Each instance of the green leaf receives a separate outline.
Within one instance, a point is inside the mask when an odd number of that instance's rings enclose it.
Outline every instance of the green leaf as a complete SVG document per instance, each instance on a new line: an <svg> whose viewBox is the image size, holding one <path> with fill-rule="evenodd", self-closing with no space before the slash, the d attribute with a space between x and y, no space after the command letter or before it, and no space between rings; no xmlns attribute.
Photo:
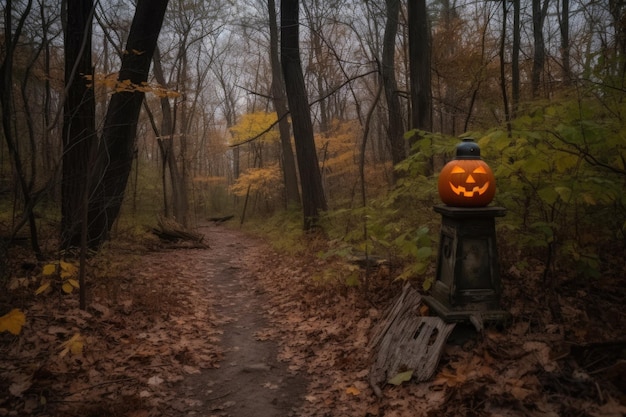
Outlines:
<svg viewBox="0 0 626 417"><path fill-rule="evenodd" d="M431 247L422 247L418 249L416 256L417 259L426 259L430 257L432 253L432 251Z"/></svg>
<svg viewBox="0 0 626 417"><path fill-rule="evenodd" d="M392 378L387 381L389 384L396 385L396 386L400 385L404 382L410 381L412 377L414 371L412 370L411 370L399 373Z"/></svg>
<svg viewBox="0 0 626 417"><path fill-rule="evenodd" d="M568 187L560 186L558 186L554 188L556 192L563 201L568 202L570 201L572 194L572 190Z"/></svg>
<svg viewBox="0 0 626 417"><path fill-rule="evenodd" d="M557 200L559 196L559 195L553 186L549 186L541 189L537 191L537 193L541 199L545 202L549 204L554 204Z"/></svg>
<svg viewBox="0 0 626 417"><path fill-rule="evenodd" d="M579 157L576 155L565 154L561 154L558 158L555 159L555 166L558 172L565 172L570 169L574 168L578 165L579 161Z"/></svg>
<svg viewBox="0 0 626 417"><path fill-rule="evenodd" d="M525 160L522 165L523 169L529 174L537 174L547 172L551 169L547 162L543 160L536 157L532 157Z"/></svg>

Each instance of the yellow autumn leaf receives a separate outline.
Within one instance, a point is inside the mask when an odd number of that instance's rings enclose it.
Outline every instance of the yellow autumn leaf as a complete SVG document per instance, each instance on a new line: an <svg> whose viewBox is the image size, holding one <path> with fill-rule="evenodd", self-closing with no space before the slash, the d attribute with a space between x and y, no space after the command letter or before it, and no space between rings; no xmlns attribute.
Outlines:
<svg viewBox="0 0 626 417"><path fill-rule="evenodd" d="M56 271L56 265L54 264L48 264L43 267L42 275L47 276L54 274Z"/></svg>
<svg viewBox="0 0 626 417"><path fill-rule="evenodd" d="M80 286L79 282L75 279L68 279L67 282L73 287L78 289Z"/></svg>
<svg viewBox="0 0 626 417"><path fill-rule="evenodd" d="M43 293L49 289L51 285L50 281L45 281L47 282L42 283L39 288L35 291L35 295L38 295Z"/></svg>
<svg viewBox="0 0 626 417"><path fill-rule="evenodd" d="M14 335L20 334L22 327L25 323L25 314L18 309L12 309L10 312L0 318L0 332L7 331Z"/></svg>
<svg viewBox="0 0 626 417"><path fill-rule="evenodd" d="M82 354L84 346L84 339L80 333L75 333L68 341L64 342L61 346L62 350L58 356L63 357L70 353L73 355L78 355Z"/></svg>
<svg viewBox="0 0 626 417"><path fill-rule="evenodd" d="M78 269L74 264L62 261L60 261L61 272L60 274L61 278L66 278L75 277L78 273Z"/></svg>
<svg viewBox="0 0 626 417"><path fill-rule="evenodd" d="M62 289L66 294L70 294L72 293L74 288L70 283L66 281L62 285Z"/></svg>
<svg viewBox="0 0 626 417"><path fill-rule="evenodd" d="M360 390L357 388L353 386L351 386L346 389L346 393L350 395L358 396L360 394Z"/></svg>
<svg viewBox="0 0 626 417"><path fill-rule="evenodd" d="M387 381L390 384L398 386L405 382L409 381L412 378L414 370L410 370L403 372L399 373L392 378Z"/></svg>

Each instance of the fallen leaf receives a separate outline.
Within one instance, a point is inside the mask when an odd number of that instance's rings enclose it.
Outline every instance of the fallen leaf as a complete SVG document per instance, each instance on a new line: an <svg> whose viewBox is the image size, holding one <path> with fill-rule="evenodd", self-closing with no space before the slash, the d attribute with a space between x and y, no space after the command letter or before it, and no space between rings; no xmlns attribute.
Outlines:
<svg viewBox="0 0 626 417"><path fill-rule="evenodd" d="M13 381L13 382L9 387L9 391L13 396L17 397L21 397L24 392L29 389L32 385L32 380L31 375L18 375Z"/></svg>
<svg viewBox="0 0 626 417"><path fill-rule="evenodd" d="M409 381L412 377L414 371L412 370L411 370L399 373L387 381L389 384L396 385L400 385L404 382L405 382Z"/></svg>
<svg viewBox="0 0 626 417"><path fill-rule="evenodd" d="M357 388L353 386L346 388L346 392L347 394L356 396L360 395L360 390Z"/></svg>
<svg viewBox="0 0 626 417"><path fill-rule="evenodd" d="M61 346L63 348L59 355L61 357L63 357L70 353L73 355L81 355L83 351L84 344L84 340L80 333L75 333L68 341L64 342Z"/></svg>
<svg viewBox="0 0 626 417"><path fill-rule="evenodd" d="M44 266L42 271L42 275L47 276L54 274L56 271L56 265L54 264L48 264Z"/></svg>
<svg viewBox="0 0 626 417"><path fill-rule="evenodd" d="M183 371L187 374L197 374L201 373L200 369L199 368L187 365L184 365L183 367Z"/></svg>
<svg viewBox="0 0 626 417"><path fill-rule="evenodd" d="M39 288L35 291L35 295L39 295L39 294L43 293L49 289L51 284L49 281L45 281L47 282L42 283Z"/></svg>
<svg viewBox="0 0 626 417"><path fill-rule="evenodd" d="M152 386L156 386L161 384L164 380L158 376L154 376L148 379L148 384Z"/></svg>
<svg viewBox="0 0 626 417"><path fill-rule="evenodd" d="M67 278L74 277L78 275L78 269L74 264L62 261L60 261L61 272L60 274L61 278Z"/></svg>
<svg viewBox="0 0 626 417"><path fill-rule="evenodd" d="M21 331L22 327L25 323L25 315L18 309L12 309L10 312L0 318L0 332L8 331L10 333L14 335L19 335Z"/></svg>

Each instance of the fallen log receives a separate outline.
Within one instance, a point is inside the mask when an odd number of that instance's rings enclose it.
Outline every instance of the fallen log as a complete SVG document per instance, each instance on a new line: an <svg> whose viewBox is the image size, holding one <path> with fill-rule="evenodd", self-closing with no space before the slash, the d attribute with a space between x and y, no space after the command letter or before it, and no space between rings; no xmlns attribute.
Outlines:
<svg viewBox="0 0 626 417"><path fill-rule="evenodd" d="M190 230L177 222L173 219L167 218L160 216L157 219L157 227L152 228L151 231L161 240L167 242L179 244L182 242L190 242L192 245L178 245L178 247L208 248L209 246L203 242L204 238L204 235Z"/></svg>
<svg viewBox="0 0 626 417"><path fill-rule="evenodd" d="M234 215L226 215L228 216L216 217L211 217L210 216L209 221L212 221L216 223L221 223L232 219L233 217L234 219Z"/></svg>

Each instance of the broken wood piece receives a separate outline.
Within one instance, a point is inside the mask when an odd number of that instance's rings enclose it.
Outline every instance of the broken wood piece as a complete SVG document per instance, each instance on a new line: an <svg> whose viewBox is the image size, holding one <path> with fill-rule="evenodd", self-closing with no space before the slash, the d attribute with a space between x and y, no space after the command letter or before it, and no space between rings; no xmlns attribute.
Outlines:
<svg viewBox="0 0 626 417"><path fill-rule="evenodd" d="M370 369L369 382L377 396L382 396L381 387L401 372L412 371L412 379L419 381L425 381L431 378L437 367L447 339L454 328L455 323L447 323L438 317L428 317L419 315L419 308L421 304L421 295L407 283L399 297L394 302L381 323L377 328L370 343L373 363Z"/></svg>

